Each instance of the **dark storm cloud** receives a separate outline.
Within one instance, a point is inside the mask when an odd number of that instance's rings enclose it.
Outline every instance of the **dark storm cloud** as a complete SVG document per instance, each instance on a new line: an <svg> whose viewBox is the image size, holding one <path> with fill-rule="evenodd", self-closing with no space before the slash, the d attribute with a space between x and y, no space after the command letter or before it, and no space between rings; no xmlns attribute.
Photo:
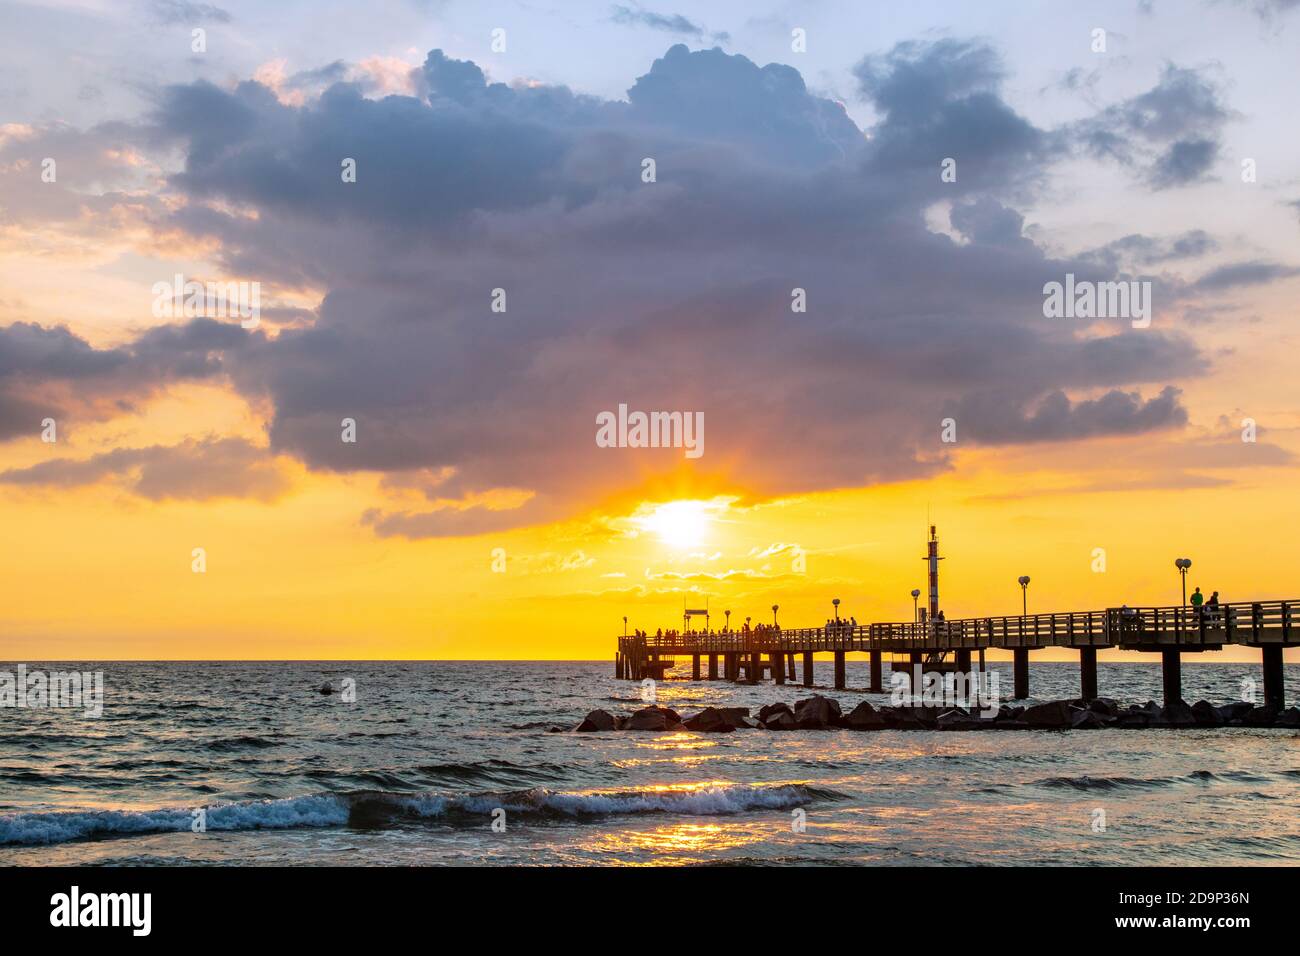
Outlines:
<svg viewBox="0 0 1300 956"><path fill-rule="evenodd" d="M918 477L948 466L938 422L953 407L971 419L963 441L1027 442L1177 428L1186 419L1168 377L1199 374L1205 362L1187 336L1158 328L1082 338L1082 323L1042 318L1042 286L1069 273L1098 282L1116 278L1116 259L1053 259L1026 235L1014 204L1053 159L1071 154L1059 132L1038 129L1001 99L1002 68L994 52L976 43L903 44L858 66L861 87L880 117L865 137L839 105L809 92L795 69L676 45L631 86L626 104L579 96L562 87L491 84L476 65L431 52L420 73L420 96L369 99L344 82L298 108L284 105L256 82L225 90L200 82L166 91L150 135L186 157L171 185L196 201L171 213L166 227L220 242L225 267L275 284L318 284L328 291L315 317L271 337L209 322L155 330L101 360L119 362L140 383L225 375L243 394L269 399L271 448L318 469L428 474L439 498L422 510L371 511L363 519L380 534L463 535L547 521L659 475L688 470L765 496ZM622 403L633 409L704 412L705 457L691 462L680 449L599 449L595 416ZM927 227L927 210L947 199L960 243ZM517 508L483 496L501 488L534 493ZM939 161L958 157L958 183L941 183ZM357 159L357 183L340 182L341 158ZM357 420L357 443L340 442L341 419ZM808 312L791 312L791 289L807 290ZM657 182L641 182L643 158L656 160ZM507 292L507 312L489 310L495 288ZM227 212L225 202L256 207L257 218ZM1103 397L1072 402L1074 389Z"/></svg>

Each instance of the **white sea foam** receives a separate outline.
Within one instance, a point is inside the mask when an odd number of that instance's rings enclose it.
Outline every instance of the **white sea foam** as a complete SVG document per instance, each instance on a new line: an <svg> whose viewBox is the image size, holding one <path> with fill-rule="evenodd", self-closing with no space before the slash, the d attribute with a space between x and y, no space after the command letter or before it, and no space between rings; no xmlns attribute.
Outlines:
<svg viewBox="0 0 1300 956"><path fill-rule="evenodd" d="M702 787L613 791L555 791L542 789L472 795L364 793L309 795L283 799L217 804L206 807L206 828L211 832L346 826L354 810L365 811L379 823L385 816L435 818L456 815L487 815L498 807L518 813L552 813L575 816L651 813L717 815L800 806L811 803L817 793L801 785L754 786L737 784L715 784ZM78 840L133 835L191 831L192 808L163 808L151 810L81 810L0 814L0 845L58 844Z"/></svg>

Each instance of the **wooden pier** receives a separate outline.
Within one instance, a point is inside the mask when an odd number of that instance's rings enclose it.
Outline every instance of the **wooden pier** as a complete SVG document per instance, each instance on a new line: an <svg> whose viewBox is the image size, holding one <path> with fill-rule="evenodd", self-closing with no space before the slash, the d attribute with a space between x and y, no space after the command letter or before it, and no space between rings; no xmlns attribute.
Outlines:
<svg viewBox="0 0 1300 956"><path fill-rule="evenodd" d="M1229 645L1256 647L1262 651L1264 706L1277 711L1284 709L1283 649L1300 645L1300 599L1223 604L1211 607L1122 607L1095 611L860 625L847 624L817 628L712 631L619 637L615 663L616 677L627 679L661 678L679 656L692 658L692 679L701 679L701 663L706 660L708 680L761 680L766 673L777 683L796 680L796 660L800 662L803 685L811 687L815 654L833 655L835 689L845 689L845 656L851 652L870 655L870 692L884 693L884 655L902 655L909 666L919 664L926 670L953 667L969 673L972 653L994 648L1012 651L1015 698L1029 697L1029 655L1032 650L1055 647L1075 648L1080 653L1081 697L1089 701L1098 697L1096 655L1102 647L1162 654L1165 705L1181 701L1181 654L1220 650Z"/></svg>

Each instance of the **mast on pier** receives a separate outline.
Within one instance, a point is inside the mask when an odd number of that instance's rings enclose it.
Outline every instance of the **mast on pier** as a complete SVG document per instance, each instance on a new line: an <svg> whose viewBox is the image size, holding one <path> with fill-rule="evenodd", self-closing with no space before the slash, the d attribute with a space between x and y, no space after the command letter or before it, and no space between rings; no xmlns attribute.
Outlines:
<svg viewBox="0 0 1300 956"><path fill-rule="evenodd" d="M928 562L929 580L929 618L932 622L937 616L939 609L938 586L938 561L943 560L938 553L938 545L935 525L930 525L930 537L928 543L928 554L922 559Z"/></svg>

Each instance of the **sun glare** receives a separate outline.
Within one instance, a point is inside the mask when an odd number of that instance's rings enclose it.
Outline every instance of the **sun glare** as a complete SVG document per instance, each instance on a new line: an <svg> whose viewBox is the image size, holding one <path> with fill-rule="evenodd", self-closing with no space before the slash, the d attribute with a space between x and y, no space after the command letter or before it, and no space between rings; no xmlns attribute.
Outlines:
<svg viewBox="0 0 1300 956"><path fill-rule="evenodd" d="M705 541L712 518L710 503L705 501L684 500L661 504L640 520L642 528L657 535L664 544L676 548L689 548L698 546Z"/></svg>

